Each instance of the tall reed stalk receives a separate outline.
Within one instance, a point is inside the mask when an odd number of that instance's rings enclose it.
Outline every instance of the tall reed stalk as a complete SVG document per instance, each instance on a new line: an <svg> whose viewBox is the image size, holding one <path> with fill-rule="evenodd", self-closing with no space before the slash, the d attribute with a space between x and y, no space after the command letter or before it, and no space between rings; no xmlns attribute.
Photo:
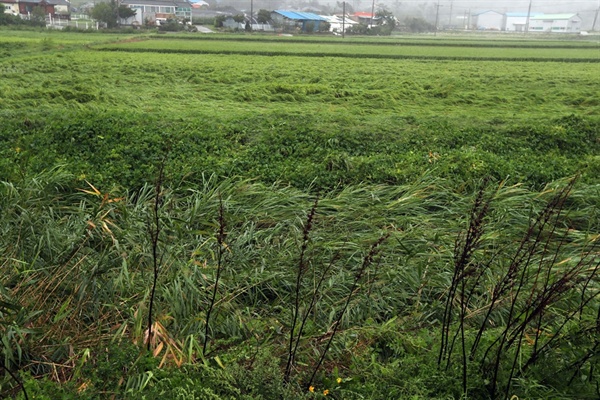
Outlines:
<svg viewBox="0 0 600 400"><path fill-rule="evenodd" d="M302 322L301 327L297 333L296 328L300 312L302 293L302 281L307 269L306 253L309 241L309 235L313 226L313 220L315 216L319 200L317 196L303 226L303 235L299 258L296 270L296 274L294 298L294 303L292 313L292 323L290 329L287 360L284 375L284 382L288 383L290 379L291 373L298 347L297 343L300 340L305 321ZM297 334L297 340L295 338Z"/></svg>
<svg viewBox="0 0 600 400"><path fill-rule="evenodd" d="M378 254L380 245L389 238L390 234L388 233L380 237L376 242L372 244L370 250L363 259L363 261L361 265L355 273L353 283L346 298L343 308L338 312L337 317L333 324L333 329L325 346L322 351L320 356L316 364L313 369L311 376L307 385L307 387L311 387L316 375L322 364L326 355L341 324L342 319L350 304L352 298L357 291L360 283L365 272L373 263L375 256Z"/></svg>
<svg viewBox="0 0 600 400"><path fill-rule="evenodd" d="M152 213L152 222L148 228L150 234L152 255L153 269L153 279L149 301L147 347L149 352L151 350L151 346L153 333L152 331L153 319L153 311L156 289L159 273L159 268L162 261L162 255L160 256L161 260L159 260L159 240L161 229L160 211L162 198L162 191L164 176L164 171L165 161L163 160L159 166L158 171L158 175L155 183L154 194L154 199Z"/></svg>
<svg viewBox="0 0 600 400"><path fill-rule="evenodd" d="M501 390L503 397L509 397L513 379L517 373L523 373L561 341L561 333L567 324L583 314L583 309L591 305L599 293L589 289L597 275L600 263L592 245L584 245L576 256L571 256L566 248L571 230L562 227L565 205L576 181L575 177L555 194L541 211L532 219L517 247L506 265L500 265L500 270L488 275L497 278L490 289L490 298L484 306L473 304L477 297L475 293L482 290L484 272L489 270L502 249L483 252L484 259L477 262L473 261L473 255L482 249L482 236L489 218L491 203L498 189L488 197L484 195L486 183L480 188L471 212L469 226L465 234L459 235L455 248L453 277L447 292L441 330L438 364L447 370L451 365L456 341L460 341L460 353L463 390L466 394L468 390L467 372L469 363L479 357L480 370L489 382L487 389L491 398L496 398ZM483 335L494 322L493 316L502 303L504 308L503 327L480 353ZM478 326L467 326L469 310L475 307L486 310ZM551 315L557 311L552 307L566 297L574 300L563 309L562 322L557 324ZM575 366L583 366L592 356L591 349ZM524 357L522 353L526 340L532 349ZM543 332L553 332L549 338L544 337ZM467 341L471 345L467 353Z"/></svg>
<svg viewBox="0 0 600 400"><path fill-rule="evenodd" d="M203 354L206 355L210 325L210 318L215 305L218 291L218 287L222 271L222 264L226 235L226 227L224 206L221 193L218 194L219 202L218 222L217 245L217 266L214 286L210 302L207 310L205 326L203 350Z"/></svg>

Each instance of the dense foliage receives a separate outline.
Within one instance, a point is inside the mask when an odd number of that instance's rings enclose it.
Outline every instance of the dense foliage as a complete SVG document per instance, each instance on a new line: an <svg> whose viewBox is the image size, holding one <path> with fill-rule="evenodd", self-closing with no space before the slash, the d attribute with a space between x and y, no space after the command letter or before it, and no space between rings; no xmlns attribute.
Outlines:
<svg viewBox="0 0 600 400"><path fill-rule="evenodd" d="M478 51L485 42L469 39L443 40L432 46L413 46L418 60L378 59L396 52L388 38L369 47L364 37L353 44L290 41L271 38L262 44L257 38L191 40L119 38L118 44L87 47L118 36L26 32L3 35L0 89L0 344L0 396L47 398L279 398L509 398L598 398L600 187L600 99L596 90L595 50L585 43L525 42L516 47L489 46L502 61L468 62L465 47ZM547 60L551 51L580 62L560 64ZM523 56L522 49L537 61L506 61ZM263 57L264 47L279 52L280 57ZM457 57L454 61L425 61L442 55ZM238 46L250 55L226 55ZM190 54L160 54L169 48ZM291 56L293 50L320 57ZM348 58L353 48L365 58ZM197 54L209 48L216 54Z"/></svg>
<svg viewBox="0 0 600 400"><path fill-rule="evenodd" d="M126 5L119 5L117 1L113 0L109 2L101 2L97 4L91 9L90 16L95 20L102 22L109 28L114 28L118 26L120 19L127 19L136 15L136 10L131 8Z"/></svg>

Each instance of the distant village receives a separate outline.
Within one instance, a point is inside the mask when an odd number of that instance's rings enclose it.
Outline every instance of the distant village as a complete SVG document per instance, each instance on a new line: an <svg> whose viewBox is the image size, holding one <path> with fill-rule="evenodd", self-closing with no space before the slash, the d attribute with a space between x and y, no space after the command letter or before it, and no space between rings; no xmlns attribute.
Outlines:
<svg viewBox="0 0 600 400"><path fill-rule="evenodd" d="M461 23L456 25L441 25L437 19L435 23L424 21L417 28L406 23L406 19L393 15L385 10L354 11L351 7L345 12L338 12L328 15L308 10L279 9L275 10L237 10L231 6L218 8L212 7L203 0L186 1L182 0L117 0L118 7L128 7L132 12L125 18L120 18L119 25L135 27L148 26L159 26L169 21L177 21L184 24L207 24L207 21L214 21L212 25L222 30L237 31L254 31L304 33L328 32L335 34L350 32L358 33L358 27L368 27L388 25L390 29L411 31L467 30L506 32L566 33L575 34L582 33L582 18L576 13L545 14L533 12L500 12L492 10L479 11L461 16ZM73 8L68 0L0 0L0 9L4 6L4 13L27 19L35 12L43 14L49 25L61 25L68 21L89 18L90 11L97 3L85 4Z"/></svg>

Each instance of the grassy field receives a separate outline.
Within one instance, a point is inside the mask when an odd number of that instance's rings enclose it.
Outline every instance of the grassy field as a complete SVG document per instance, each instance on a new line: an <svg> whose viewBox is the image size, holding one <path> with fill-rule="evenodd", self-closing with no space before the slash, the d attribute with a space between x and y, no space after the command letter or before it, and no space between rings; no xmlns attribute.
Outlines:
<svg viewBox="0 0 600 400"><path fill-rule="evenodd" d="M436 36L430 34L402 34L398 33L390 36L358 36L348 35L344 38L328 35L304 35L288 36L277 33L229 34L216 33L211 35L187 34L173 34L149 35L154 39L168 39L198 40L205 41L209 40L257 41L264 42L275 41L279 42L328 43L354 43L358 44L365 43L377 45L419 44L437 46L468 46L491 47L529 47L533 48L554 47L559 48L598 47L598 38L593 36L587 36L569 35L558 38L554 35L493 35L489 36L477 33L473 34L450 33L440 33Z"/></svg>
<svg viewBox="0 0 600 400"><path fill-rule="evenodd" d="M0 230L0 330L2 365L13 374L0 375L0 397L87 398L341 399L556 398L598 398L598 346L600 202L600 94L597 89L599 66L596 44L578 40L491 40L476 38L325 38L321 37L129 35L88 33L0 31Z"/></svg>
<svg viewBox="0 0 600 400"><path fill-rule="evenodd" d="M270 183L278 181L306 188L314 182L324 189L343 183L373 182L404 183L435 167L441 177L478 177L490 174L500 179L507 177L538 186L581 170L585 180L595 180L598 164L596 134L600 104L596 87L598 63L493 62L365 59L290 56L268 57L260 53L234 57L223 54L175 54L110 52L94 49L64 50L54 47L39 55L2 61L5 79L0 82L0 103L7 122L4 126L4 159L15 169L15 157L24 158L29 152L16 154L12 148L29 149L33 140L44 142L47 159L37 165L49 165L62 158L64 140L100 140L105 144L89 155L90 146L74 147L69 168L77 175L92 177L97 184L140 186L151 178L138 169L122 175L120 162L130 165L120 143L144 143L152 148L163 134L188 144L176 158L194 160L174 169L194 175L206 169L224 176L260 177ZM122 46L171 43L158 40L116 44ZM205 154L207 140L218 156L198 157L194 154ZM208 41L224 51L231 41ZM22 119L28 119L30 134L22 136ZM193 45L198 41L180 41L179 46ZM386 50L386 46L374 46L375 50ZM155 121L149 126L143 126L146 120ZM123 138L123 132L134 132Z"/></svg>
<svg viewBox="0 0 600 400"><path fill-rule="evenodd" d="M5 75L1 100L3 109L19 111L29 104L47 110L58 106L70 108L114 106L123 110L138 110L152 112L202 113L203 104L210 103L239 111L276 110L283 107L273 102L283 102L285 110L318 112L323 103L350 111L351 117L375 108L374 115L391 112L418 117L438 116L451 119L468 116L478 123L498 118L514 121L545 118L573 113L592 116L598 114L599 104L595 84L597 65L586 63L577 64L488 62L473 63L469 61L433 63L425 61L349 60L330 57L315 59L292 56L272 58L260 55L236 57L213 55L194 55L128 54L97 51L74 51L33 57L27 63L4 61L1 68L15 72ZM63 90L76 92L83 85L90 101L70 102L60 96L52 96L53 91Z"/></svg>
<svg viewBox="0 0 600 400"><path fill-rule="evenodd" d="M203 40L199 38L188 40L162 38L153 40L133 41L102 46L102 50L141 51L171 53L197 53L287 55L362 58L420 58L443 59L468 59L531 60L548 60L600 62L599 46L579 46L569 45L558 47L543 46L533 47L519 44L524 47L508 46L502 47L485 45L481 43L457 43L431 42L421 43L396 41L380 42L376 45L368 42L295 41L285 40L260 41L250 40Z"/></svg>

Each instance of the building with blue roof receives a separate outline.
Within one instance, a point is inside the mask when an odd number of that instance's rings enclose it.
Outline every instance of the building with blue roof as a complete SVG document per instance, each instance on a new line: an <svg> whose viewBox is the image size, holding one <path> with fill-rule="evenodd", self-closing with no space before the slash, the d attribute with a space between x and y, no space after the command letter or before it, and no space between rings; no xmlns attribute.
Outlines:
<svg viewBox="0 0 600 400"><path fill-rule="evenodd" d="M285 31L316 32L317 32L328 22L327 19L316 14L308 12L304 12L283 10L276 10L271 13L271 18L275 25L282 28Z"/></svg>

